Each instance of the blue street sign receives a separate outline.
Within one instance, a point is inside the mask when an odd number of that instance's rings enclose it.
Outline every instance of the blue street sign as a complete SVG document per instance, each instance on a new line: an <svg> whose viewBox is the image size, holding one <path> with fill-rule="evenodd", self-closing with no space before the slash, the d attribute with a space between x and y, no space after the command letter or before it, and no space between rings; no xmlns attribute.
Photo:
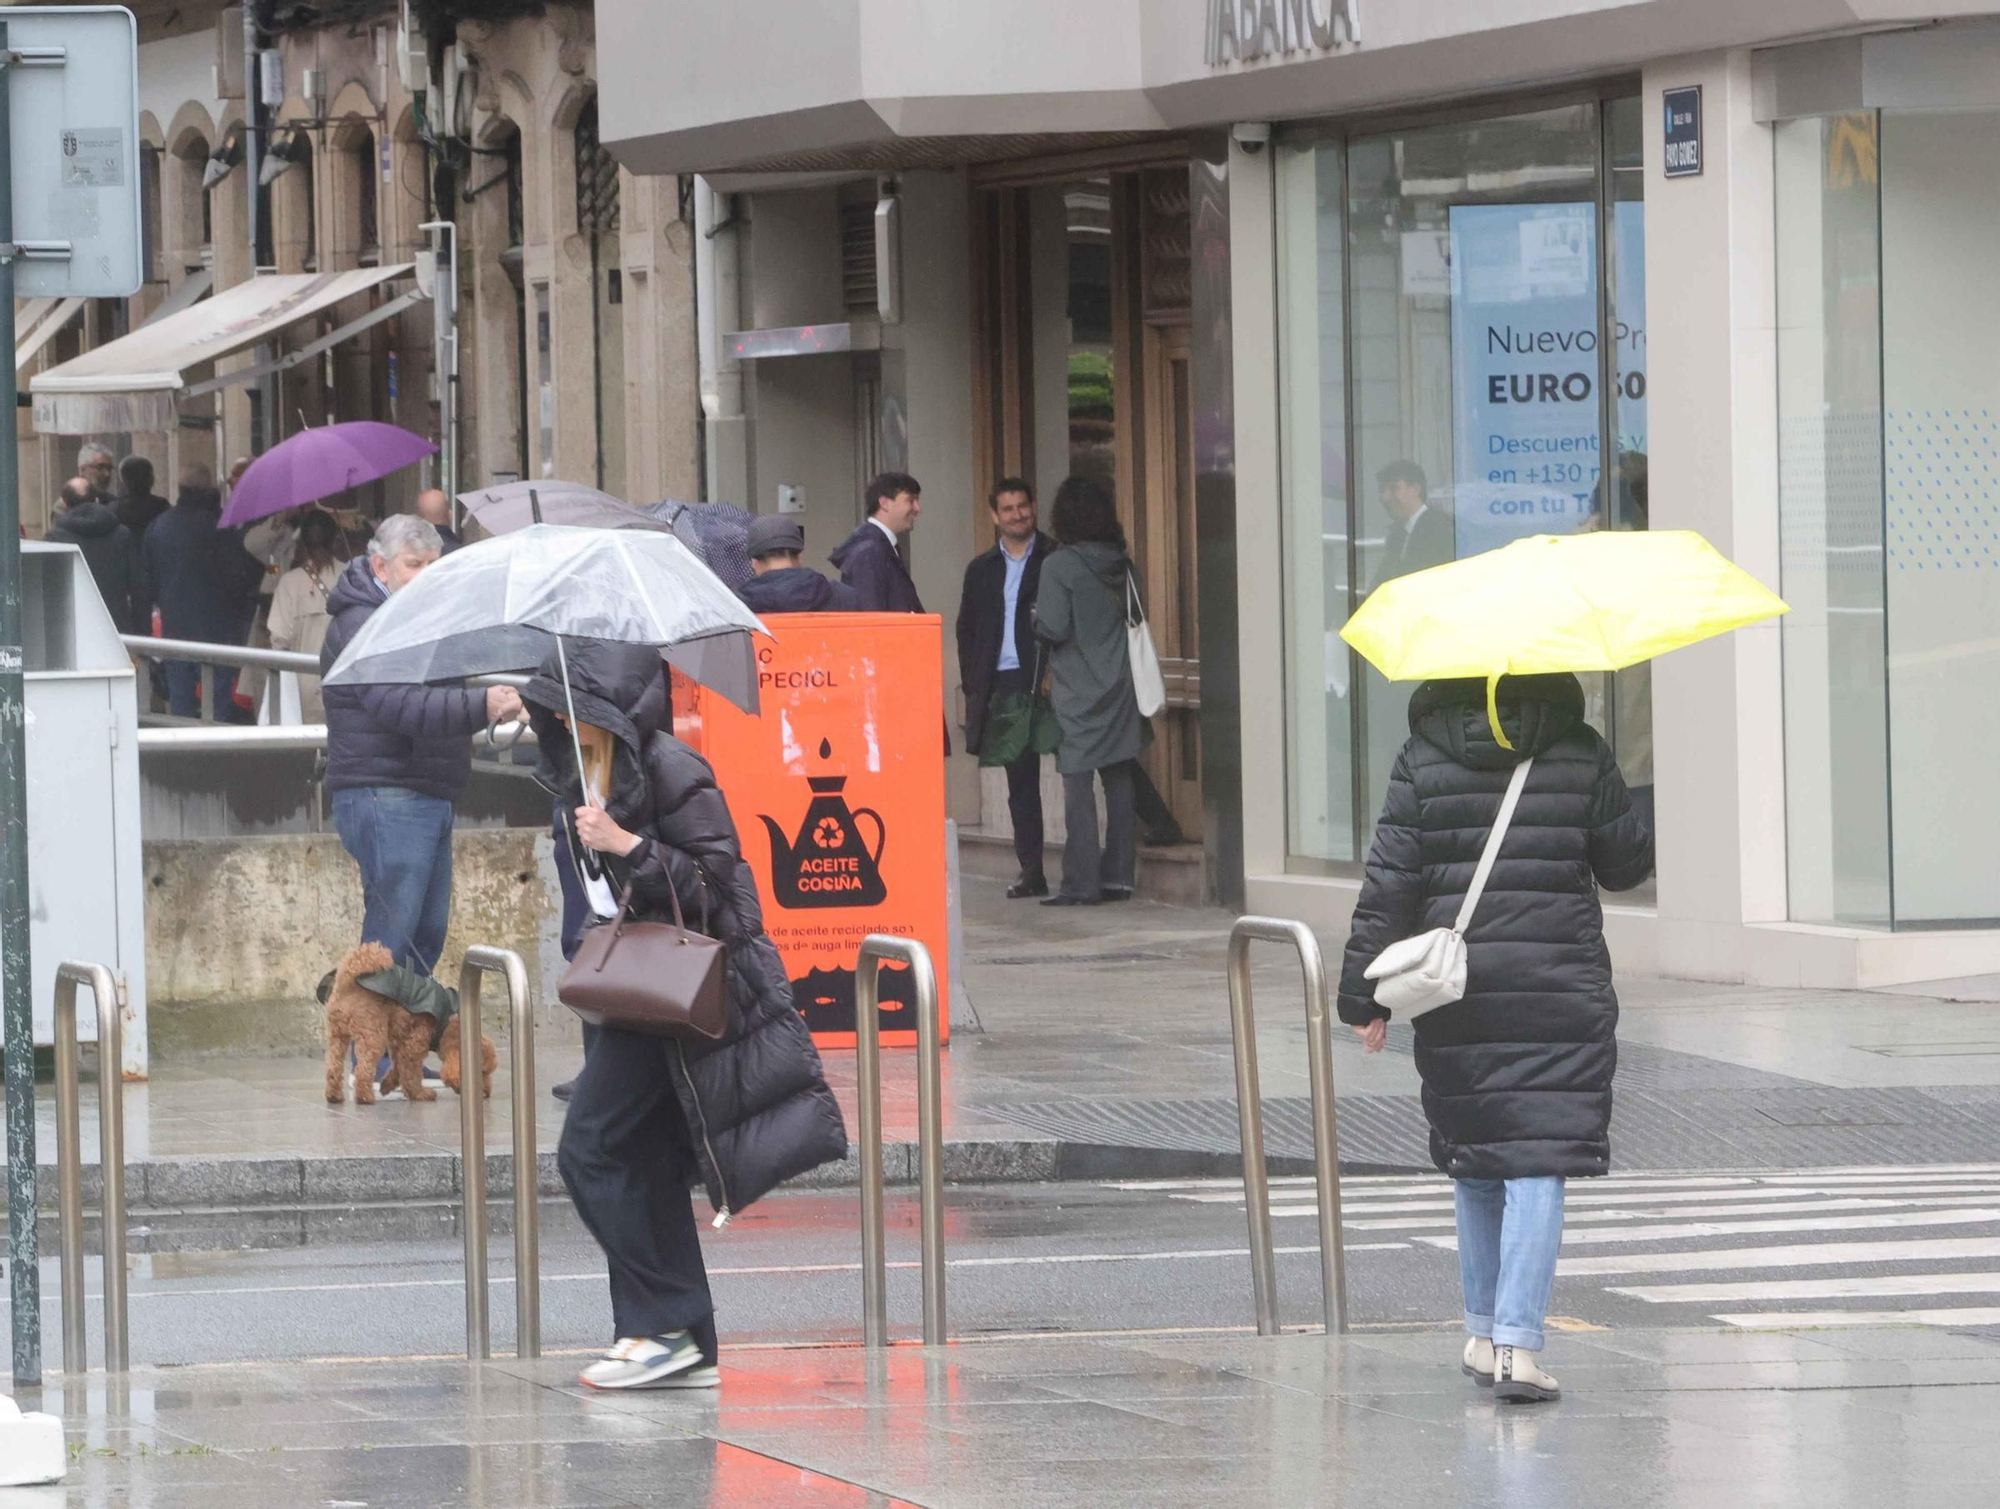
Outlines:
<svg viewBox="0 0 2000 1509"><path fill-rule="evenodd" d="M1700 175L1702 170L1701 86L1663 90L1664 122L1663 173L1668 178Z"/></svg>

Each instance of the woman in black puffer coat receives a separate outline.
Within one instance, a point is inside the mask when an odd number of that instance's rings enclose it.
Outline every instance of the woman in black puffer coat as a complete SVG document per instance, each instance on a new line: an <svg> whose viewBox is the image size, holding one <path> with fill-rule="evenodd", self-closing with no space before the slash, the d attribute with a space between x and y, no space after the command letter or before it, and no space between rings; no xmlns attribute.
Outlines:
<svg viewBox="0 0 2000 1509"><path fill-rule="evenodd" d="M780 1183L847 1153L846 1129L775 947L763 931L759 898L726 804L707 761L672 735L670 689L659 653L648 647L568 640L569 689L578 723L608 731L614 738L609 795L602 808L584 804L569 730L564 689L553 655L522 694L542 749L538 778L555 794L573 854L596 851L615 895L631 886L634 919L672 921L675 892L688 923L726 942L730 1021L721 1040L698 1045L606 1027L590 1034L584 1067L574 1084L558 1155L559 1168L579 1213L606 1252L617 1341L609 1354L583 1371L582 1382L600 1388L713 1386L717 1380L714 1314L687 1190L703 1183L719 1226Z"/></svg>
<svg viewBox="0 0 2000 1509"><path fill-rule="evenodd" d="M1607 1173L1618 1009L1597 890L1637 886L1653 869L1652 837L1634 811L1610 747L1583 719L1584 696L1574 675L1503 677L1496 691L1500 725L1513 749L1501 747L1489 723L1484 681L1426 682L1410 705L1411 736L1394 767L1346 948L1338 1011L1372 1053L1383 1046L1389 1012L1375 1003L1365 969L1394 942L1454 923L1517 762L1535 759L1482 900L1466 931L1468 971L1465 997L1417 1018L1415 1053L1436 1167L1454 1178L1466 1326L1465 1371L1500 1397L1524 1402L1557 1397L1557 1383L1536 1365L1561 1236L1563 1180Z"/></svg>

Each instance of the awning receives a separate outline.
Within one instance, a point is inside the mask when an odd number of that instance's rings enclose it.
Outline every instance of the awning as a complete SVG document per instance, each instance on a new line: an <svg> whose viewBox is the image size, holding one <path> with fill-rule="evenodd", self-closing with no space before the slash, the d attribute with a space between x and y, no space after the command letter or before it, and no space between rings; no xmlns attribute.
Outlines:
<svg viewBox="0 0 2000 1509"><path fill-rule="evenodd" d="M80 296L62 299L38 298L26 301L17 314L16 373L22 371L44 348L52 338L81 312L84 301Z"/></svg>
<svg viewBox="0 0 2000 1509"><path fill-rule="evenodd" d="M414 291L375 309L306 348L255 366L201 380L196 371L273 339L285 328L395 279L412 275L413 263L332 273L264 276L241 283L40 374L31 379L35 430L42 433L69 434L171 430L178 424L177 400L292 367L316 352L422 300Z"/></svg>

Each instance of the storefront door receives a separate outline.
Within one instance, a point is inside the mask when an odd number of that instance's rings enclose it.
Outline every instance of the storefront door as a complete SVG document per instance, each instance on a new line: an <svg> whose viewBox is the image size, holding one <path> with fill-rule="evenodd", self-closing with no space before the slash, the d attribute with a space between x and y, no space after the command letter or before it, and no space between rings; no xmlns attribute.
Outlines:
<svg viewBox="0 0 2000 1509"><path fill-rule="evenodd" d="M1156 741L1148 755L1150 772L1184 833L1199 833L1202 810L1200 755L1200 644L1197 614L1190 326L1148 326L1145 342L1147 387L1153 401L1146 406L1146 486L1140 504L1144 516L1137 534L1143 545L1139 562L1153 636L1168 686L1167 709L1155 722Z"/></svg>

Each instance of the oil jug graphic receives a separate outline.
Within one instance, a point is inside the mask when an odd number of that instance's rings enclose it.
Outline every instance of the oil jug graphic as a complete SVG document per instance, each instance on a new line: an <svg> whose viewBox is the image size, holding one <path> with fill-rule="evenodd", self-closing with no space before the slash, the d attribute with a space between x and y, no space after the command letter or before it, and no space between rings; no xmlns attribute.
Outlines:
<svg viewBox="0 0 2000 1509"><path fill-rule="evenodd" d="M760 813L770 841L772 894L781 907L798 909L879 905L887 897L879 866L886 840L885 826L879 814L868 808L850 809L842 794L848 778L842 774L807 777L812 797L797 835L788 841L776 819ZM872 849L864 840L857 824L864 819L874 828ZM831 759L831 742L823 739L817 751L822 762Z"/></svg>

